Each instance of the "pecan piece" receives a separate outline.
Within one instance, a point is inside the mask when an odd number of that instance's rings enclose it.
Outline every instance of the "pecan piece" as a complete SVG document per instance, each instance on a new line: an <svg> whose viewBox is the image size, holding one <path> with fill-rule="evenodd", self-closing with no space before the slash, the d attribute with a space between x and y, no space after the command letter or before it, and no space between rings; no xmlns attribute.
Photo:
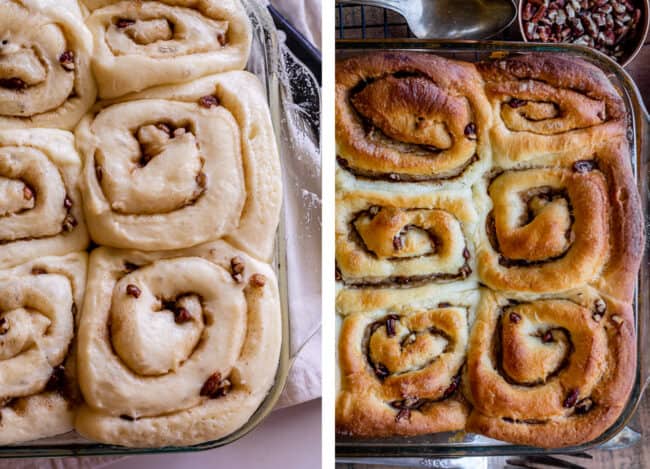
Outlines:
<svg viewBox="0 0 650 469"><path fill-rule="evenodd" d="M398 422L405 419L409 421L410 421L411 412L409 408L403 407L397 413L395 419L396 422Z"/></svg>
<svg viewBox="0 0 650 469"><path fill-rule="evenodd" d="M458 388L460 384L460 375L456 375L452 380L449 386L445 391L443 395L443 399L449 398Z"/></svg>
<svg viewBox="0 0 650 469"><path fill-rule="evenodd" d="M119 18L115 24L117 28L121 29L134 25L136 21L131 19L123 18Z"/></svg>
<svg viewBox="0 0 650 469"><path fill-rule="evenodd" d="M468 123L464 130L464 135L470 140L476 140L477 138L477 132L476 125L473 123Z"/></svg>
<svg viewBox="0 0 650 469"><path fill-rule="evenodd" d="M575 409L575 413L579 415L582 415L588 412L593 406L593 401L589 398L585 398L576 404Z"/></svg>
<svg viewBox="0 0 650 469"><path fill-rule="evenodd" d="M232 385L229 379L222 379L220 372L214 372L205 382L202 387L200 391L200 396L205 396L212 399L224 396L228 394L232 386Z"/></svg>
<svg viewBox="0 0 650 469"><path fill-rule="evenodd" d="M383 379L387 377L389 374L389 372L385 365L381 364L382 363L378 363L374 365L374 370L375 374L379 379Z"/></svg>
<svg viewBox="0 0 650 469"><path fill-rule="evenodd" d="M73 71L75 68L75 55L73 51L68 50L63 52L59 58L59 61L62 67L67 71Z"/></svg>
<svg viewBox="0 0 650 469"><path fill-rule="evenodd" d="M262 274L256 273L251 276L249 280L250 285L254 287L261 287L265 286L266 282L266 277Z"/></svg>
<svg viewBox="0 0 650 469"><path fill-rule="evenodd" d="M174 319L176 324L181 324L192 320L192 316L191 314L186 308L182 307L179 307L174 310Z"/></svg>
<svg viewBox="0 0 650 469"><path fill-rule="evenodd" d="M231 275L234 280L239 284L243 279L243 274L245 266L244 261L238 256L236 256L231 259Z"/></svg>
<svg viewBox="0 0 650 469"><path fill-rule="evenodd" d="M579 395L579 391L578 389L574 389L569 392L569 393L563 403L563 407L568 408L575 406L578 400Z"/></svg>
<svg viewBox="0 0 650 469"><path fill-rule="evenodd" d="M128 284L126 288L126 294L135 298L139 298L141 294L141 290L135 285L131 284Z"/></svg>
<svg viewBox="0 0 650 469"><path fill-rule="evenodd" d="M402 235L401 233L400 233L393 238L393 247L395 251L400 251L404 246Z"/></svg>
<svg viewBox="0 0 650 469"><path fill-rule="evenodd" d="M64 221L62 227L63 231L68 232L72 231L78 224L78 222L74 216L68 213L64 219Z"/></svg>
<svg viewBox="0 0 650 469"><path fill-rule="evenodd" d="M6 88L8 89L20 91L26 89L27 85L22 79L15 77L11 77L13 78L0 79L0 87Z"/></svg>
<svg viewBox="0 0 650 469"><path fill-rule="evenodd" d="M214 106L218 106L220 103L219 98L213 95L206 95L208 96L204 96L199 99L199 105L205 108L210 108Z"/></svg>
<svg viewBox="0 0 650 469"><path fill-rule="evenodd" d="M518 108L526 105L528 101L516 98L512 98L506 103L512 108Z"/></svg>
<svg viewBox="0 0 650 469"><path fill-rule="evenodd" d="M394 337L396 334L395 327L396 323L399 319L399 316L395 315L389 315L386 320L386 333L388 337Z"/></svg>

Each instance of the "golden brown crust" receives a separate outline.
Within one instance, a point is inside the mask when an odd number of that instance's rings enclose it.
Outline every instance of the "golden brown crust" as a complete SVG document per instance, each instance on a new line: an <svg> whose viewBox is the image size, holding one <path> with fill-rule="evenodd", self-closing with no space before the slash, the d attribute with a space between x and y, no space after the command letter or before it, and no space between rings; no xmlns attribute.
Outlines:
<svg viewBox="0 0 650 469"><path fill-rule="evenodd" d="M382 286L413 285L424 282L446 283L453 280L466 278L471 275L474 255L470 241L477 218L469 192L454 193L440 192L420 196L373 193L359 191L344 194L337 201L336 234L336 256L337 266L344 282L349 285L369 285Z"/></svg>
<svg viewBox="0 0 650 469"><path fill-rule="evenodd" d="M337 432L348 436L379 437L422 434L460 428L510 442L543 447L564 447L589 442L606 431L623 412L635 378L636 342L631 302L644 246L644 223L626 133L628 125L624 102L603 72L584 61L550 54L531 54L476 65L443 59L429 54L386 52L348 59L337 64L336 88L337 186L336 253L338 288L336 306L340 321ZM411 379L410 354L393 343L397 334L409 329L417 314L432 315L455 304L456 296L477 288L478 282L485 287L476 324L473 307L466 310L471 334L461 383L463 395L435 402L426 394L444 373L423 381ZM464 123L467 138L459 138ZM445 294L455 298L446 305Z"/></svg>
<svg viewBox="0 0 650 469"><path fill-rule="evenodd" d="M641 207L629 162L629 148L626 140L619 138L592 150L568 152L553 158L530 159L526 168L506 170L488 182L486 195L493 205L486 214L485 223L479 223L479 237L477 255L479 277L486 285L498 290L514 292L544 293L563 291L590 284L607 294L624 301L631 301L644 243Z"/></svg>
<svg viewBox="0 0 650 469"><path fill-rule="evenodd" d="M503 160L525 161L531 157L589 147L611 138L624 135L626 128L624 104L611 83L603 72L594 66L578 59L546 54L528 54L504 60L482 63L477 66L485 81L485 91L492 107L494 118L494 125L489 132L495 160L499 165Z"/></svg>
<svg viewBox="0 0 650 469"><path fill-rule="evenodd" d="M634 318L630 306L600 296L595 290L587 289L564 297L555 297L514 304L506 298L488 291L483 293L471 335L463 390L474 406L467 425L469 431L479 432L490 437L522 444L546 447L570 446L593 439L612 425L622 411L634 381L635 361ZM528 375L524 381L512 369L521 369Z"/></svg>
<svg viewBox="0 0 650 469"><path fill-rule="evenodd" d="M336 417L337 433L352 436L374 436L409 435L463 429L468 411L467 404L459 391L461 368L465 360L469 323L477 298L477 291L460 292L425 287L412 290L407 304L401 291L379 290L377 299L372 300L375 291L348 291L338 301L339 311L347 311L340 328L338 352L341 378L341 390L337 398ZM377 308L371 310L348 312L363 304Z"/></svg>
<svg viewBox="0 0 650 469"><path fill-rule="evenodd" d="M336 71L336 132L339 160L340 164L355 175L392 181L432 181L461 177L478 159L486 157L480 150L487 139L486 131L491 119L488 102L482 92L482 80L472 65L430 55L401 53L373 53L339 62Z"/></svg>

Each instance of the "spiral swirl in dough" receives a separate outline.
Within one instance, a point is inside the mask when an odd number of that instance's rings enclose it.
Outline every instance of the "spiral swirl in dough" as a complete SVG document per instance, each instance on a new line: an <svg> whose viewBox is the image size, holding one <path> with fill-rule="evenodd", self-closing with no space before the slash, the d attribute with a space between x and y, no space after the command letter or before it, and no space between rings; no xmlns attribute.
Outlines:
<svg viewBox="0 0 650 469"><path fill-rule="evenodd" d="M85 118L76 130L77 142L85 160L83 183L84 206L92 239L101 245L147 250L183 248L223 237L258 258L270 259L282 198L279 160L268 109L259 81L247 72L228 72L181 85L153 89L130 97L129 101L105 103Z"/></svg>
<svg viewBox="0 0 650 469"><path fill-rule="evenodd" d="M464 379L464 390L474 406L466 429L494 438L521 444L548 447L569 446L594 439L615 422L623 409L633 383L636 363L633 313L630 306L601 296L594 289L584 289L562 296L516 301L489 291L483 291L469 343L466 373Z"/></svg>
<svg viewBox="0 0 650 469"><path fill-rule="evenodd" d="M567 153L556 157L531 160L535 165L528 168L505 170L489 181L487 189L479 188L476 193L488 195L481 200L479 209L486 213L485 222L479 224L479 239L477 243L478 274L482 282L494 289L512 292L546 293L564 291L590 284L623 301L631 301L643 243L643 229L641 222L640 204L629 164L626 160L630 155L625 140L615 140L592 151Z"/></svg>
<svg viewBox="0 0 650 469"><path fill-rule="evenodd" d="M224 242L220 241L185 250L149 253L100 248L91 253L88 286L79 332L79 381L86 404L76 416L76 430L85 436L104 443L143 447L196 444L226 436L242 426L260 405L273 383L280 353L281 333L281 318L276 278L270 267L233 248Z"/></svg>
<svg viewBox="0 0 650 469"><path fill-rule="evenodd" d="M491 119L490 106L481 89L483 80L472 65L423 54L395 53L372 53L338 62L336 73L336 132L339 167L339 183L350 184L349 175L354 175L363 180L375 181L377 185L386 188L396 182L460 182L470 185L490 159L487 134Z"/></svg>
<svg viewBox="0 0 650 469"><path fill-rule="evenodd" d="M94 38L93 68L97 78L100 97L110 99L132 92L137 92L153 86L185 82L211 74L232 70L243 70L247 62L251 45L251 28L246 12L238 0L168 0L148 1L84 0L85 4L93 10L86 23Z"/></svg>
<svg viewBox="0 0 650 469"><path fill-rule="evenodd" d="M406 290L342 290L337 297L337 310L342 316L338 345L339 380L336 413L337 432L344 435L377 437L397 435L408 435L457 430L464 427L468 409L460 393L460 374L465 358L469 327L478 299L477 290L463 291L459 288L429 286Z"/></svg>
<svg viewBox="0 0 650 469"><path fill-rule="evenodd" d="M626 134L625 109L623 102L613 85L602 71L594 66L576 58L545 54L527 54L508 59L478 64L478 68L486 82L485 91L493 109L494 124L490 131L490 138L495 162L500 165L510 161L525 161L531 158L573 150L582 150Z"/></svg>
<svg viewBox="0 0 650 469"><path fill-rule="evenodd" d="M9 444L57 435L71 430L73 426L74 409L79 399L75 375L73 342L77 308L81 308L85 284L87 255L83 253L75 253L62 257L45 257L11 269L0 271L0 403L0 444Z"/></svg>
<svg viewBox="0 0 650 469"><path fill-rule="evenodd" d="M17 265L28 260L48 255L61 255L85 249L88 243L88 236L83 218L78 183L82 164L74 147L73 135L68 132L51 129L0 130L0 268Z"/></svg>
<svg viewBox="0 0 650 469"><path fill-rule="evenodd" d="M0 104L0 128L53 127L72 130L96 99L96 89L90 70L90 53L92 49L92 37L84 24L77 2L73 0L0 0Z"/></svg>
<svg viewBox="0 0 650 469"><path fill-rule="evenodd" d="M412 285L431 282L439 283L468 278L473 273L474 249L471 241L478 217L473 207L470 191L449 192L443 191L417 196L356 191L341 194L337 200L336 229L336 256L337 268L345 284L359 286L385 286Z"/></svg>

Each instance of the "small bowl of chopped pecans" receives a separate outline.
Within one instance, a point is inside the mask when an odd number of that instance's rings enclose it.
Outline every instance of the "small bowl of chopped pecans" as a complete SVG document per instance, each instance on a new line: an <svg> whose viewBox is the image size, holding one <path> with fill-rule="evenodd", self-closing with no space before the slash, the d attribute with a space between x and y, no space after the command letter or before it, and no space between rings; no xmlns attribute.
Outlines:
<svg viewBox="0 0 650 469"><path fill-rule="evenodd" d="M521 34L526 42L562 43L571 43L591 47L611 57L624 66L630 63L642 47L648 34L649 24L649 10L650 0L519 0L518 18Z"/></svg>

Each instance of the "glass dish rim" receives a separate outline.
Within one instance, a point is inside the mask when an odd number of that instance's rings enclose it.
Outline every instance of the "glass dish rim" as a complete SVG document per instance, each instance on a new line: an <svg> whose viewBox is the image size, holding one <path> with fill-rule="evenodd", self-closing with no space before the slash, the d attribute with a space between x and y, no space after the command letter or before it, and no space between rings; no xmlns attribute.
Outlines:
<svg viewBox="0 0 650 469"><path fill-rule="evenodd" d="M74 443L58 443L48 442L49 438L14 445L0 446L0 459L16 458L70 457L79 456L130 455L204 451L227 445L236 441L255 429L271 412L278 401L286 383L290 368L290 338L289 289L286 257L285 212L283 204L276 236L272 266L277 274L282 318L282 340L279 360L274 383L264 400L245 424L234 432L222 438L192 446L172 446L156 448L134 448L112 445L107 445L91 441ZM264 57L257 58L263 60L265 73L262 82L267 96L276 143L279 151L283 173L285 149L281 139L283 111L280 99L281 94L279 74L281 69L280 47L276 30L269 12L256 0L239 0L244 7L253 25L253 44L259 42Z"/></svg>
<svg viewBox="0 0 650 469"><path fill-rule="evenodd" d="M650 201L647 178L650 155L650 118L636 84L621 66L605 55L586 47L569 44L548 44L490 40L371 39L338 39L336 43L336 57L338 61L340 51L351 54L373 51L409 51L447 54L464 53L488 54L495 59L518 53L563 53L584 59L602 69L610 78L615 77L615 84L624 100L629 113L628 139L631 144L631 155L634 174L641 196L641 201L647 232ZM399 438L390 439L360 439L336 437L336 458L386 457L391 458L434 457L503 456L537 454L575 453L587 451L605 443L620 433L634 415L649 381L649 359L644 357L649 348L648 339L650 324L650 255L648 247L650 240L646 239L633 302L637 335L637 367L634 385L624 409L615 423L600 436L586 443L570 447L549 449L498 442L473 446L471 442L461 444L450 442L445 443L407 442L398 442Z"/></svg>

